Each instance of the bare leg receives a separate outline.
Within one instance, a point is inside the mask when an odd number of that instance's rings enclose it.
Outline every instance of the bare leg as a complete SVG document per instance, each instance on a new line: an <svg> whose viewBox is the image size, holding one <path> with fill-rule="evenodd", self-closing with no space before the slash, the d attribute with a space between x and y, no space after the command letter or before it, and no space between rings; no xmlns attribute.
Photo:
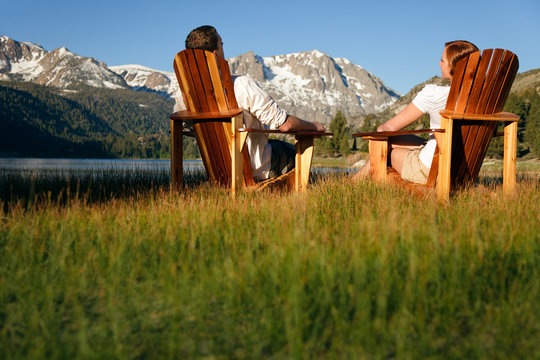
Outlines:
<svg viewBox="0 0 540 360"><path fill-rule="evenodd" d="M420 137L413 135L405 135L392 138L391 150L390 157L391 165L401 176L404 161L406 154L411 150L419 148L421 146L425 145L426 140Z"/></svg>
<svg viewBox="0 0 540 360"><path fill-rule="evenodd" d="M401 175L405 156L411 150L404 148L397 148L392 150L391 155L391 164L394 169Z"/></svg>
<svg viewBox="0 0 540 360"><path fill-rule="evenodd" d="M359 172L355 174L352 178L353 181L359 181L368 178L370 175L370 163L369 159L368 159L365 164L360 170Z"/></svg>

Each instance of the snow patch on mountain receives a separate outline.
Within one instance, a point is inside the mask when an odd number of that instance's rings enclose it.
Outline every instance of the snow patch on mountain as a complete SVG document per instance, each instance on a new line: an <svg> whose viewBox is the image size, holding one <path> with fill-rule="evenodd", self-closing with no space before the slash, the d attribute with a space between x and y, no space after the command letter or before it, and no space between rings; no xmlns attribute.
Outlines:
<svg viewBox="0 0 540 360"><path fill-rule="evenodd" d="M161 71L140 65L130 64L131 65L110 66L109 68L124 79L129 86L138 90L150 90L159 92L171 97L178 91L178 84L174 72Z"/></svg>

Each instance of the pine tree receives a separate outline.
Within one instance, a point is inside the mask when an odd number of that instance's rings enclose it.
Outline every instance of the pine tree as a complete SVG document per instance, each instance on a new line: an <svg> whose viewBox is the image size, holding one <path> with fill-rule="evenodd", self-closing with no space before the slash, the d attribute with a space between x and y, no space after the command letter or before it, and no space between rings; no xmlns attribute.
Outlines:
<svg viewBox="0 0 540 360"><path fill-rule="evenodd" d="M349 140L349 130L347 126L347 120L341 111L338 111L330 125L330 130L333 134L330 140L330 146L333 153L336 154L346 155L350 153Z"/></svg>

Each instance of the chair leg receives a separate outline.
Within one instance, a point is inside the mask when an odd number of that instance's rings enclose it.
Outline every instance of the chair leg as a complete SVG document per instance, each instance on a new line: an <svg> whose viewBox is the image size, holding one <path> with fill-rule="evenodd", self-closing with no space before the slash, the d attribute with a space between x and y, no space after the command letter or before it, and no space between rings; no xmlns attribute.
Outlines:
<svg viewBox="0 0 540 360"><path fill-rule="evenodd" d="M388 150L388 138L383 138L385 139L369 140L369 153L370 169L372 177L375 181L383 182L387 182L387 172Z"/></svg>
<svg viewBox="0 0 540 360"><path fill-rule="evenodd" d="M313 155L313 151L314 137L303 137L297 136L295 143L296 152L295 163L295 191L302 191L306 189L309 181L310 171L312 160Z"/></svg>
<svg viewBox="0 0 540 360"><path fill-rule="evenodd" d="M182 126L182 122L173 120L172 119L170 123L171 129L171 134L170 132L171 140L171 189L180 190L183 184L183 143Z"/></svg>
<svg viewBox="0 0 540 360"><path fill-rule="evenodd" d="M232 196L235 196L236 192L241 191L243 184L243 159L242 150L246 140L247 134L246 132L239 132L238 129L243 122L243 117L233 117L231 120L232 132L231 151L231 155L232 175L231 184Z"/></svg>
<svg viewBox="0 0 540 360"><path fill-rule="evenodd" d="M442 138L442 143L439 149L439 172L437 182L437 191L438 199L442 201L448 201L449 199L451 187L451 155L453 131L453 119L448 119L441 116L441 128L446 130Z"/></svg>
<svg viewBox="0 0 540 360"><path fill-rule="evenodd" d="M516 185L516 169L517 147L517 133L518 125L516 120L505 124L504 135L504 155L503 178L503 193L506 195L511 195L515 193Z"/></svg>

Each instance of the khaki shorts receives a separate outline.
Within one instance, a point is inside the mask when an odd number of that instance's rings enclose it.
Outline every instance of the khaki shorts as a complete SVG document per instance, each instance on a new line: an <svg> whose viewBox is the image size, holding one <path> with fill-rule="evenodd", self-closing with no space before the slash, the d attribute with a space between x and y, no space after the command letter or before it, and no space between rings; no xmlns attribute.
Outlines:
<svg viewBox="0 0 540 360"><path fill-rule="evenodd" d="M404 159L401 177L405 180L420 184L426 184L428 177L430 169L425 166L422 162L419 157L420 151L423 149L421 148L409 150Z"/></svg>

